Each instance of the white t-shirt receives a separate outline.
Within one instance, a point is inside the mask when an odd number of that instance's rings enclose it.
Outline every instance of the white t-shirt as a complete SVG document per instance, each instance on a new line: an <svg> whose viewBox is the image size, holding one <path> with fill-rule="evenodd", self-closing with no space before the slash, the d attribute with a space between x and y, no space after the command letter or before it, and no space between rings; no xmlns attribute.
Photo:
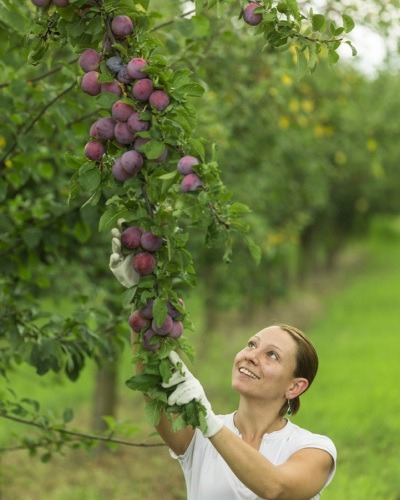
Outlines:
<svg viewBox="0 0 400 500"><path fill-rule="evenodd" d="M183 455L177 456L170 450L171 456L178 459L183 470L187 488L187 500L256 500L260 498L248 489L235 475L214 447L209 439L203 437L202 433L197 429L187 450ZM275 465L283 464L294 452L304 448L318 448L326 451L333 457L334 463L332 470L324 487L330 483L335 473L337 452L333 442L326 436L315 434L296 425L288 421L283 429L264 435L259 451L263 455ZM234 425L233 414L220 416L223 420L226 427L240 436L239 432ZM320 492L311 499L316 500L320 498Z"/></svg>

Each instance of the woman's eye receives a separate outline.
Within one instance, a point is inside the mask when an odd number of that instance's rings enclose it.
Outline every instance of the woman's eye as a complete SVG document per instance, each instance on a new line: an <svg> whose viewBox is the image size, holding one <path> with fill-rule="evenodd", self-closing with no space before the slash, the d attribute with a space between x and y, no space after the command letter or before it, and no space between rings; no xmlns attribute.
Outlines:
<svg viewBox="0 0 400 500"><path fill-rule="evenodd" d="M247 347L251 347L252 348L256 346L255 342L253 341L249 341L247 345Z"/></svg>
<svg viewBox="0 0 400 500"><path fill-rule="evenodd" d="M275 352L271 351L269 353L268 351L268 356L272 358L273 359L278 360L278 356Z"/></svg>

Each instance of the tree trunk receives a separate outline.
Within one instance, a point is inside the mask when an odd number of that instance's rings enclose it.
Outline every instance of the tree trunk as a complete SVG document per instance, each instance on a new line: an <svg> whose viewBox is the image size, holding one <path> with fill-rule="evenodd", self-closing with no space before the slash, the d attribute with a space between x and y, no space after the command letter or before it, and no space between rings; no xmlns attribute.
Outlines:
<svg viewBox="0 0 400 500"><path fill-rule="evenodd" d="M97 432L104 432L108 427L106 422L101 418L104 416L116 417L117 393L117 376L118 372L117 367L117 361L103 365L96 374L93 400L92 423L92 429ZM96 449L97 452L102 452L106 449L104 445L99 445Z"/></svg>

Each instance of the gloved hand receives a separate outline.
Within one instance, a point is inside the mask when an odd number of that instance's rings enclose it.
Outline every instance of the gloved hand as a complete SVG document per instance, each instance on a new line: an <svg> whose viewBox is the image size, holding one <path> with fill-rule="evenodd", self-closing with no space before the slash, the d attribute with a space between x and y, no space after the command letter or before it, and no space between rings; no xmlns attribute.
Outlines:
<svg viewBox="0 0 400 500"><path fill-rule="evenodd" d="M140 276L133 268L133 262L134 254L130 253L127 255L123 255L122 250L121 238L122 226L126 219L119 219L117 223L119 227L111 229L112 239L112 253L110 257L109 265L110 269L119 282L125 287L129 288L138 283Z"/></svg>
<svg viewBox="0 0 400 500"><path fill-rule="evenodd" d="M171 351L169 358L175 370L173 374L167 383L162 383L162 386L166 388L177 386L168 399L169 406L178 405L183 405L195 400L201 403L206 409L206 415L205 417L207 428L203 434L207 438L214 436L223 426L222 420L213 413L211 406L200 383L191 373L175 351ZM178 362L181 366L178 367Z"/></svg>

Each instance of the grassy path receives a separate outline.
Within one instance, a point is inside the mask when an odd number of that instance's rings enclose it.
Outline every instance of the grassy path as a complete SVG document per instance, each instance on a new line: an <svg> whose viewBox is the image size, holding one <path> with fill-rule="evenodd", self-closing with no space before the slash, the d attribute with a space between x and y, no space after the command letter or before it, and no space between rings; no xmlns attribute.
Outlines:
<svg viewBox="0 0 400 500"><path fill-rule="evenodd" d="M400 500L400 400L398 391L400 344L400 243L398 239L387 241L372 238L367 248L369 253L368 264L361 274L349 280L345 288L333 293L326 299L326 314L307 331L313 339L320 356L321 366L314 388L303 397L308 411L298 416L298 423L331 435L338 449L338 469L334 480L324 494L325 500L370 500Z"/></svg>
<svg viewBox="0 0 400 500"><path fill-rule="evenodd" d="M294 418L294 422L313 431L329 435L337 446L339 458L337 473L333 482L323 494L324 500L400 500L399 460L400 456L400 399L398 395L398 386L400 343L400 236L391 239L371 238L366 248L368 257L361 269L349 270L343 286L333 285L329 291L317 296L319 312L306 329L316 346L320 357L320 370L312 388L302 398L302 411ZM170 459L165 448L155 450L125 448L107 456L97 457L85 452L68 452L65 457L57 457L47 464L41 464L39 458L28 458L26 451L0 456L0 469L3 475L0 487L0 499L24 498L30 500L136 500L158 498L162 496L164 500L185 500L185 489L179 465ZM230 390L230 369L233 356L247 337L264 325L277 321L292 322L302 327L291 312L290 305L272 318L257 318L256 325L249 321L228 331L210 332L206 335L195 334L195 341L204 353L195 368L217 413L232 411L236 403L236 396ZM139 428L143 427L143 407L141 399L129 391L122 390L120 419L129 419ZM88 395L87 384L75 385L76 395L70 397L72 405ZM123 366L123 378L131 369ZM152 429L144 428L144 436ZM59 398L64 393L60 387Z"/></svg>

